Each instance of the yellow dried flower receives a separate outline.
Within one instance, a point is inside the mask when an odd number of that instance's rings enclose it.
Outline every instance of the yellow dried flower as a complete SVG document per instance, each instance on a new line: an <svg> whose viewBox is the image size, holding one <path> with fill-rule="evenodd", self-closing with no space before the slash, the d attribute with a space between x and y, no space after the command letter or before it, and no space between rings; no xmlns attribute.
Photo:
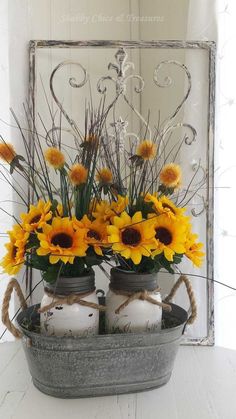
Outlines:
<svg viewBox="0 0 236 419"><path fill-rule="evenodd" d="M63 167L65 163L65 157L63 153L58 149L55 147L51 147L47 149L44 154L45 159L49 165L50 165L55 169L59 169Z"/></svg>
<svg viewBox="0 0 236 419"><path fill-rule="evenodd" d="M85 142L91 146L97 146L99 142L99 138L94 134L88 134L90 135L86 136L84 140L85 140Z"/></svg>
<svg viewBox="0 0 236 419"><path fill-rule="evenodd" d="M111 183L113 179L112 174L110 170L111 169L105 168L101 168L103 169L98 170L98 172L96 176L96 180L101 184L107 185Z"/></svg>
<svg viewBox="0 0 236 419"><path fill-rule="evenodd" d="M160 173L160 182L165 186L169 188L173 188L178 187L181 181L181 169L179 165L172 163L165 165L162 169Z"/></svg>
<svg viewBox="0 0 236 419"><path fill-rule="evenodd" d="M73 185L78 186L82 184L86 183L88 174L88 170L81 164L77 163L72 166L70 170L69 175L70 180Z"/></svg>
<svg viewBox="0 0 236 419"><path fill-rule="evenodd" d="M141 157L145 160L153 159L156 155L157 151L156 149L156 145L150 140L145 140L141 142L140 143L137 148L136 154Z"/></svg>
<svg viewBox="0 0 236 419"><path fill-rule="evenodd" d="M10 143L0 143L0 158L6 162L10 164L16 155L14 148Z"/></svg>

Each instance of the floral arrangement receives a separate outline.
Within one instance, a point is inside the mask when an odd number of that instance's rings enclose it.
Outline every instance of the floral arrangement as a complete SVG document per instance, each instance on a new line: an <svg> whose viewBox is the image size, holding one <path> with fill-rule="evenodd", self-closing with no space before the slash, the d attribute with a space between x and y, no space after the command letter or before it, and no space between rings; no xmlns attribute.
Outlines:
<svg viewBox="0 0 236 419"><path fill-rule="evenodd" d="M124 269L139 272L157 272L163 268L173 273L175 265L180 263L183 257L190 259L197 267L201 266L203 255L202 246L196 234L192 232L191 219L187 216L184 201L181 197L182 174L181 167L174 161L163 160L158 129L153 138L130 140L124 145L119 135L112 142L106 130L104 121L107 115L100 110L95 112L88 108L86 112L84 135L78 129L73 148L62 142L63 130L59 130L59 135L41 135L34 130L34 151L31 150L23 130L21 130L24 147L24 156L18 153L12 145L2 138L0 143L1 173L12 185L15 193L25 206L25 210L8 233L9 240L6 245L6 253L1 262L2 269L10 275L16 275L24 265L40 270L45 281L54 282L59 275L76 277L82 275L95 265L99 265L103 262L110 264L114 261ZM30 203L22 192L19 183L20 176L31 187ZM11 182L10 175L14 175L18 182Z"/></svg>

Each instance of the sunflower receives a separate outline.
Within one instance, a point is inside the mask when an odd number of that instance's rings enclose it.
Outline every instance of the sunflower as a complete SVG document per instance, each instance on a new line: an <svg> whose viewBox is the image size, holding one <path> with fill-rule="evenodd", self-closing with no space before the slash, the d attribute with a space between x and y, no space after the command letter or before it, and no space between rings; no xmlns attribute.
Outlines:
<svg viewBox="0 0 236 419"><path fill-rule="evenodd" d="M49 260L50 264L55 264L60 260L66 264L67 263L73 264L75 256L81 257L85 257L88 246L85 240L86 229L80 228L75 231L73 227L73 222L67 217L62 218L60 217L54 217L51 225L45 224L42 229L44 231L41 233L36 233L38 238L40 242L40 246L37 250L37 254L40 256L50 255Z"/></svg>
<svg viewBox="0 0 236 419"><path fill-rule="evenodd" d="M110 206L111 208L111 209L115 215L120 215L124 210L125 212L126 207L128 206L129 200L127 196L124 197L120 195L118 195L116 201L112 201Z"/></svg>
<svg viewBox="0 0 236 419"><path fill-rule="evenodd" d="M162 169L160 173L160 180L163 185L168 188L175 188L179 186L181 181L181 176L182 174L180 166L176 164L172 163L168 164L166 164Z"/></svg>
<svg viewBox="0 0 236 419"><path fill-rule="evenodd" d="M26 244L29 237L29 233L24 231L22 227L18 224L13 227L13 230L8 232L9 237L10 241L9 243L5 244L7 251L6 255L2 259L0 264L4 270L4 272L8 273L9 275L13 275L17 274L20 270L24 262L24 258L26 250Z"/></svg>
<svg viewBox="0 0 236 419"><path fill-rule="evenodd" d="M51 207L51 201L46 203L41 200L39 200L37 206L31 205L30 206L30 210L29 212L25 214L21 214L21 218L23 222L23 227L26 231L31 232L29 231L34 231L37 229L41 229L46 222L50 220L52 216L52 212L50 211Z"/></svg>
<svg viewBox="0 0 236 419"><path fill-rule="evenodd" d="M71 182L74 186L79 186L86 183L88 174L88 170L81 164L77 163L72 166L69 173L69 177Z"/></svg>
<svg viewBox="0 0 236 419"><path fill-rule="evenodd" d="M46 160L49 165L50 165L55 169L60 169L64 166L65 162L65 157L63 153L58 149L55 147L49 147L44 153L45 160Z"/></svg>
<svg viewBox="0 0 236 419"><path fill-rule="evenodd" d="M101 168L103 169L99 169L97 175L96 174L96 179L100 184L104 185L108 185L112 183L113 177L111 172L110 169L106 168Z"/></svg>
<svg viewBox="0 0 236 419"><path fill-rule="evenodd" d="M152 224L147 220L143 220L141 211L139 211L134 214L132 218L124 211L119 217L115 216L111 225L107 227L108 235L108 242L112 244L112 248L115 253L119 253L124 258L132 260L134 264L138 265L141 262L142 256L150 257L152 250L156 248L155 231Z"/></svg>
<svg viewBox="0 0 236 419"><path fill-rule="evenodd" d="M156 149L156 145L150 140L143 140L138 146L136 151L136 155L140 157L145 160L153 159L156 155L157 151Z"/></svg>
<svg viewBox="0 0 236 419"><path fill-rule="evenodd" d="M160 214L159 215L163 213L167 214L170 218L186 218L186 222L188 221L188 217L184 215L186 209L177 207L173 202L165 196L164 195L159 198L158 199L156 195L151 195L149 192L145 197L145 202L149 202L153 203L153 207L155 211L155 214L150 214L150 216L156 216L156 214Z"/></svg>
<svg viewBox="0 0 236 419"><path fill-rule="evenodd" d="M9 143L0 143L0 159L8 163L11 163L14 158L15 158L16 154L13 145Z"/></svg>
<svg viewBox="0 0 236 419"><path fill-rule="evenodd" d="M153 257L163 252L166 259L171 262L175 253L180 254L185 253L186 249L185 245L186 241L186 227L185 223L182 223L177 220L170 218L165 214L159 216L152 219L154 228L156 233L155 236L157 243L157 249L153 253Z"/></svg>
<svg viewBox="0 0 236 419"><path fill-rule="evenodd" d="M102 222L106 222L112 220L116 215L120 215L126 208L128 204L128 197L124 197L118 194L117 199L117 200L110 203L107 201L101 201L96 203L95 206L94 210L92 214L94 218L101 221Z"/></svg>
<svg viewBox="0 0 236 419"><path fill-rule="evenodd" d="M100 221L103 222L109 221L110 219L114 214L115 213L111 210L110 203L107 201L103 200L101 201L93 202L92 205L93 210L92 214L95 219Z"/></svg>
<svg viewBox="0 0 236 419"><path fill-rule="evenodd" d="M92 221L86 216L85 214L81 221L75 220L74 223L75 229L83 227L86 231L85 241L86 241L88 245L92 246L94 249L95 253L102 257L103 253L101 246L102 247L106 246L108 244L107 233L107 223L103 223L98 220Z"/></svg>
<svg viewBox="0 0 236 419"><path fill-rule="evenodd" d="M195 266L200 267L201 267L202 263L202 259L205 254L203 251L202 253L203 243L197 242L198 235L190 232L189 233L187 236L187 239L185 244L186 248L186 253L185 253L187 257L188 258L192 261Z"/></svg>

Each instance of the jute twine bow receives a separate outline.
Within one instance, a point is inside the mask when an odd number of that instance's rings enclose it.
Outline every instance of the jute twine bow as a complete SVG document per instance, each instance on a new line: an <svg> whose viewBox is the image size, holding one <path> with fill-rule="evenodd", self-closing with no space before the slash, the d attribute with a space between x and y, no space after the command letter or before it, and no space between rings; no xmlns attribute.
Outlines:
<svg viewBox="0 0 236 419"><path fill-rule="evenodd" d="M92 294L93 291L91 292L84 293L79 295L73 294L63 297L56 295L52 292L51 292L47 290L45 292L49 297L53 298L53 301L49 304L42 307L38 310L39 313L43 313L59 305L68 304L66 305L71 305L77 303L81 305L82 306L84 306L99 310L100 311L105 311L105 306L92 302L84 300L82 299Z"/></svg>
<svg viewBox="0 0 236 419"><path fill-rule="evenodd" d="M160 302L156 300L151 296L153 292L161 290L158 288L150 292L146 290L137 292L126 291L122 290L116 290L111 287L110 286L111 291L117 295L127 296L128 297L115 311L116 314L118 314L133 301L136 300L140 300L147 301L152 304L156 305L163 308L163 310L170 311L172 310L170 305L163 302Z"/></svg>

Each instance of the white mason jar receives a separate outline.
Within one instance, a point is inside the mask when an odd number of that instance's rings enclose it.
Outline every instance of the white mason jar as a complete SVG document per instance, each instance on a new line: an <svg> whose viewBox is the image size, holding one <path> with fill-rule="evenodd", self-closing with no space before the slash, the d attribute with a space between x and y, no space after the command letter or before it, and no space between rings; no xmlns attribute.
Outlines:
<svg viewBox="0 0 236 419"><path fill-rule="evenodd" d="M78 302L71 305L65 304L60 304L40 314L41 333L48 336L79 336L83 337L97 335L99 331L99 310L89 307L80 305ZM59 297L63 298L73 294L80 296L85 301L98 304L98 298L95 291L95 280L94 271L91 270L89 274L79 277L59 277L56 284L45 283L45 292L41 302L41 308L51 303Z"/></svg>
<svg viewBox="0 0 236 419"><path fill-rule="evenodd" d="M162 308L146 300L140 299L135 299L129 303L126 307L122 308L118 314L116 311L129 297L126 295L122 295L122 291L129 294L147 290L149 296L157 302L162 302L161 295L158 290L157 277L157 273L149 274L138 273L116 268L112 268L111 273L110 288L106 296L106 329L107 333L125 333L134 332L157 331L161 329L162 315Z"/></svg>

